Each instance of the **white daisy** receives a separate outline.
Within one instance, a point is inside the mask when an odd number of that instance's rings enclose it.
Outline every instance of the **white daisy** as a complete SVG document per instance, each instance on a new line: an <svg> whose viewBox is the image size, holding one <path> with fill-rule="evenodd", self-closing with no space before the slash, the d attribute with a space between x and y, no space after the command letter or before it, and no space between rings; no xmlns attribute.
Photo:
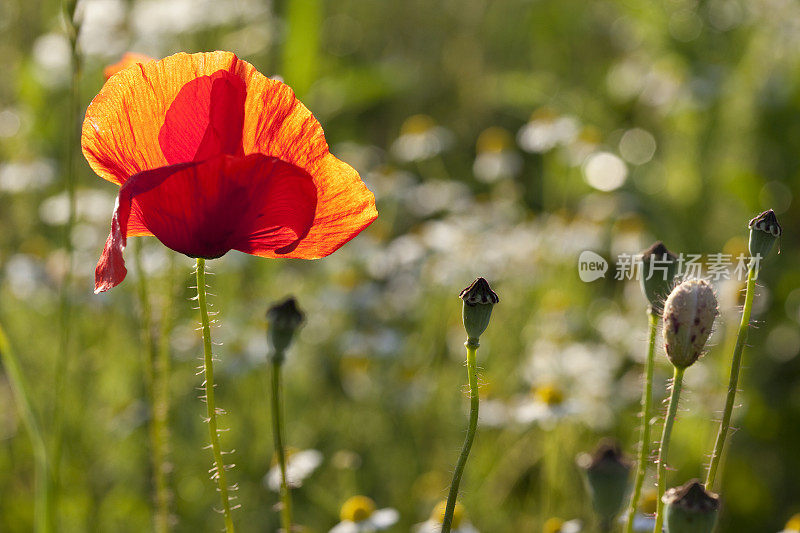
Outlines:
<svg viewBox="0 0 800 533"><path fill-rule="evenodd" d="M580 533L583 529L581 520L576 519L565 521L559 518L553 517L545 521L543 529L543 533Z"/></svg>
<svg viewBox="0 0 800 533"><path fill-rule="evenodd" d="M329 533L370 533L389 528L399 520L399 512L392 508L376 509L375 502L369 497L358 495L350 498L343 504L340 514L341 522L332 528Z"/></svg>
<svg viewBox="0 0 800 533"><path fill-rule="evenodd" d="M320 451L311 449L295 451L291 449L287 449L286 469L287 471L287 483L290 488L297 488L302 486L303 481L307 478L319 467L324 457ZM281 472L279 464L274 464L270 469L264 478L264 482L270 490L277 492L280 490L281 478Z"/></svg>

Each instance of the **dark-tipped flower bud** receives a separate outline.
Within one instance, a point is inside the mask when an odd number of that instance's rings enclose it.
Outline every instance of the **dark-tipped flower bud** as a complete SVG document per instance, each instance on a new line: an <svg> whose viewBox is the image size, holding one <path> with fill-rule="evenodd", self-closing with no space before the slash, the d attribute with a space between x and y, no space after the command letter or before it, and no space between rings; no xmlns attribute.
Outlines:
<svg viewBox="0 0 800 533"><path fill-rule="evenodd" d="M463 301L463 323L469 339L478 339L488 326L490 319L493 306L499 302L499 298L495 292L491 289L488 282L483 277L479 277L468 287L461 291L459 296Z"/></svg>
<svg viewBox="0 0 800 533"><path fill-rule="evenodd" d="M610 525L623 506L628 491L631 466L630 462L622 455L618 443L606 439L601 442L592 454L581 454L578 458L578 466L584 471L594 510L604 524Z"/></svg>
<svg viewBox="0 0 800 533"><path fill-rule="evenodd" d="M718 314L716 297L709 283L704 280L687 280L675 287L670 294L664 306L663 319L663 334L665 341L665 350L668 357L674 366L681 368L689 367L701 356L711 332L715 318Z"/></svg>
<svg viewBox="0 0 800 533"><path fill-rule="evenodd" d="M272 351L272 357L278 360L282 360L285 352L291 343L296 332L304 320L304 315L297 305L296 301L292 296L285 300L269 308L266 315L268 323L268 331L267 336L268 342Z"/></svg>
<svg viewBox="0 0 800 533"><path fill-rule="evenodd" d="M642 253L641 287L654 313L661 314L664 302L672 289L675 277L678 275L679 269L678 257L671 253L661 241L658 241Z"/></svg>
<svg viewBox="0 0 800 533"><path fill-rule="evenodd" d="M720 503L718 495L705 490L702 484L697 480L691 480L682 486L668 489L662 499L665 504L665 528L667 533L711 533L716 523Z"/></svg>
<svg viewBox="0 0 800 533"><path fill-rule="evenodd" d="M749 221L750 234L749 241L749 251L751 256L758 256L763 259L769 254L775 242L781 237L782 229L776 218L775 212L771 209L763 212Z"/></svg>

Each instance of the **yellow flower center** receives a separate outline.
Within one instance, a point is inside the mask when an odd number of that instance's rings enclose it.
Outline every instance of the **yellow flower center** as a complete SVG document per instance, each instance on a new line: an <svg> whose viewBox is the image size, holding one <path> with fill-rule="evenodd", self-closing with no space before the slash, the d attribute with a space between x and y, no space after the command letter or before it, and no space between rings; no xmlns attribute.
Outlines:
<svg viewBox="0 0 800 533"><path fill-rule="evenodd" d="M552 122L558 118L558 114L552 109L546 107L542 107L533 112L530 118L530 122L540 121L545 122L543 121Z"/></svg>
<svg viewBox="0 0 800 533"><path fill-rule="evenodd" d="M553 517L546 520L543 527L543 533L559 533L564 523L560 518Z"/></svg>
<svg viewBox="0 0 800 533"><path fill-rule="evenodd" d="M513 144L512 138L508 131L499 127L490 127L482 132L477 139L476 148L478 153L498 153L510 148Z"/></svg>
<svg viewBox="0 0 800 533"><path fill-rule="evenodd" d="M451 523L452 529L456 529L460 526L465 514L463 506L458 501L455 505ZM446 510L446 506L447 502L443 500L437 504L432 513L431 519L438 524L442 524L443 523Z"/></svg>
<svg viewBox="0 0 800 533"><path fill-rule="evenodd" d="M651 515L655 515L657 508L657 503L658 499L656 491L649 491L644 494L639 506L639 510L644 514Z"/></svg>
<svg viewBox="0 0 800 533"><path fill-rule="evenodd" d="M535 397L540 401L551 407L561 405L564 401L564 394L560 388L551 384L547 384L535 389Z"/></svg>
<svg viewBox="0 0 800 533"><path fill-rule="evenodd" d="M791 517L787 523L784 529L787 531L796 532L800 532L800 512Z"/></svg>
<svg viewBox="0 0 800 533"><path fill-rule="evenodd" d="M403 135L408 135L421 134L427 132L435 127L435 122L429 115L419 114L410 117L405 120L401 127L400 134Z"/></svg>
<svg viewBox="0 0 800 533"><path fill-rule="evenodd" d="M343 521L361 522L368 518L375 512L376 508L375 502L371 498L364 496L358 495L350 498L342 505L340 516Z"/></svg>

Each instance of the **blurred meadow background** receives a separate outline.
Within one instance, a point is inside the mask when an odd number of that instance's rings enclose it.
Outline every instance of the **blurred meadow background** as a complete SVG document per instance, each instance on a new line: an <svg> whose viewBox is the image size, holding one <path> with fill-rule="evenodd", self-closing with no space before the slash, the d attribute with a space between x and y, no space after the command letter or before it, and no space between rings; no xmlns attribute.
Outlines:
<svg viewBox="0 0 800 533"><path fill-rule="evenodd" d="M461 489L469 520L483 533L541 531L548 518L593 520L575 457L603 436L617 437L631 456L635 453L647 329L646 302L636 281L614 279L616 257L637 253L659 238L675 253L746 253L748 219L773 207L784 229L780 255L772 255L762 270L734 425L719 483L724 503L719 532L777 532L800 507L800 279L796 200L800 186L800 4L789 0L596 0L293 1L219 0L79 0L80 116L103 83L102 69L130 50L160 58L178 51L231 50L266 74L283 78L322 123L333 153L355 167L378 199L378 221L335 254L319 261L261 259L234 252L210 263L217 347L218 404L225 409L223 447L236 449L229 481L239 485L236 521L241 532L278 530L277 497L263 479L272 463L264 312L276 300L293 293L308 319L289 355L285 372L288 445L322 452L322 463L293 494L297 521L319 533L337 524L342 501L358 493L401 512L395 533L426 520L436 502L444 498L467 421L460 290L482 274L502 298L478 351L482 388L482 419ZM135 532L152 529L152 467L149 457L146 359L137 294L138 268L129 260L130 282L105 295L92 295L93 270L108 231L117 188L94 175L81 155L70 118L71 52L58 1L1 0L0 22L0 321L16 351L46 438L53 434L53 412L63 412L57 517L62 531ZM203 351L191 302L193 261L170 251L153 238L141 238L142 262L152 293L153 330L170 362L170 487L176 531L216 531L222 527L214 485L206 474L211 462L196 369ZM739 315L743 280L715 280L721 313L707 356L689 370L670 454L670 487L701 476L718 427ZM33 452L4 369L0 374L0 532L33 530ZM605 278L586 284L578 278L577 257L589 249L612 261ZM77 216L68 236L75 254L70 277L64 233L70 207L65 185L69 158L74 156ZM655 392L660 407L671 370L659 341ZM62 340L59 289L66 283L70 336Z"/></svg>

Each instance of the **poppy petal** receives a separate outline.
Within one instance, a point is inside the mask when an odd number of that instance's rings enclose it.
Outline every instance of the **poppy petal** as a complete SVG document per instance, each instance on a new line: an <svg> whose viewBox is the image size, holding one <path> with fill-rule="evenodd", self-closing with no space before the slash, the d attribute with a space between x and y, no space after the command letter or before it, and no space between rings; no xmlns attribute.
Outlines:
<svg viewBox="0 0 800 533"><path fill-rule="evenodd" d="M198 78L224 71L246 82L256 71L252 65L240 60L231 52L212 52L194 54L179 53L161 60L141 63L121 71L109 79L87 109L83 125L81 142L84 154L92 169L102 178L120 184L137 173L170 165L158 139L169 109L185 85ZM219 88L213 79L213 90L238 98L236 88ZM221 115L226 113L228 98L216 111ZM218 125L222 121L211 117L209 123ZM230 77L222 75L218 78L230 82ZM229 130L225 127L223 135L227 137ZM216 113L205 107L206 112Z"/></svg>
<svg viewBox="0 0 800 533"><path fill-rule="evenodd" d="M115 63L104 68L104 78L107 80L118 72L138 63L144 63L154 61L154 58L146 55L133 52L125 52L119 62Z"/></svg>
<svg viewBox="0 0 800 533"><path fill-rule="evenodd" d="M111 231L96 269L95 292L108 290L122 281L126 273L122 256L127 236L144 227L169 248L192 257L216 258L234 248L248 253L269 252L294 247L305 237L314 219L317 193L310 176L301 169L275 158L257 154L244 157L223 155L201 162L182 163L140 173L132 177L121 187L112 219Z"/></svg>
<svg viewBox="0 0 800 533"><path fill-rule="evenodd" d="M244 81L239 77L221 69L210 76L199 77L185 84L178 93L167 111L164 123L159 132L159 144L169 164L191 161L200 161L220 154L243 155L241 143L246 89Z"/></svg>
<svg viewBox="0 0 800 533"><path fill-rule="evenodd" d="M286 85L255 72L248 80L243 139L244 153L261 153L276 157L303 169L313 177L318 196L316 216L308 235L292 250L276 251L258 251L256 255L267 257L286 257L314 259L329 255L351 239L377 218L374 197L353 168L335 157L330 152L321 126L311 113L295 96L292 90Z"/></svg>

